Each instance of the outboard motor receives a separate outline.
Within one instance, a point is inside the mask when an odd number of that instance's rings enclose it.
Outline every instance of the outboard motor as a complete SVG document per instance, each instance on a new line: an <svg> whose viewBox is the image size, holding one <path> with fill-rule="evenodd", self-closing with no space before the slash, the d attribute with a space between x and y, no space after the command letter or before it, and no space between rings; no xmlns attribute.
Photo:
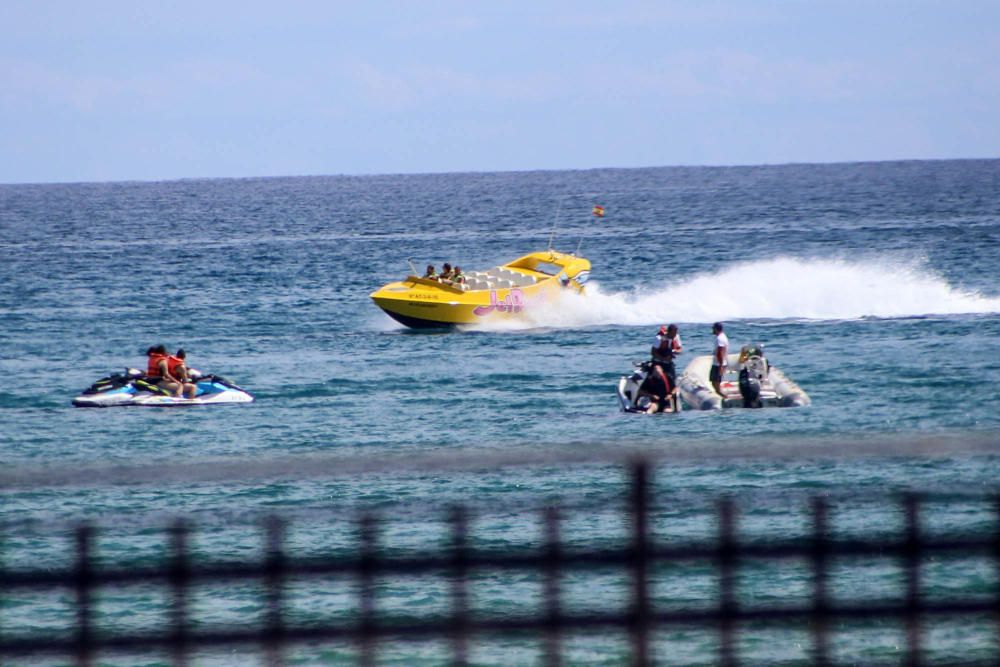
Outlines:
<svg viewBox="0 0 1000 667"><path fill-rule="evenodd" d="M768 363L763 353L763 344L756 344L744 345L741 349L739 360L741 368L739 374L739 388L743 401L743 408L758 408L763 407L760 397L762 384L768 374Z"/></svg>
<svg viewBox="0 0 1000 667"><path fill-rule="evenodd" d="M760 380L751 374L747 368L742 368L739 374L739 390L743 400L743 408L757 408L762 407L760 400Z"/></svg>

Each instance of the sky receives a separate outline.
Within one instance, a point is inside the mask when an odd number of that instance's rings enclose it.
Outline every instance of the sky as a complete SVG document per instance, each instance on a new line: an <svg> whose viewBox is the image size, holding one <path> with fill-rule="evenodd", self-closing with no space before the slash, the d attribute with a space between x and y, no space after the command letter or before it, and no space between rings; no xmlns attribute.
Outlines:
<svg viewBox="0 0 1000 667"><path fill-rule="evenodd" d="M289 0L281 2L3 0L0 4L0 183L160 180L188 178L507 171L684 165L724 165L1000 157L1000 3L995 0L749 0L633 1L627 0L387 1Z"/></svg>

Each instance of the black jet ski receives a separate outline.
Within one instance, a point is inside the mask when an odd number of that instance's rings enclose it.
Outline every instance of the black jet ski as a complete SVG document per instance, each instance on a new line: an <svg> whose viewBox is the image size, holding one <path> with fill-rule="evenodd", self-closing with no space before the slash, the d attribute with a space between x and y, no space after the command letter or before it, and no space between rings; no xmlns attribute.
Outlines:
<svg viewBox="0 0 1000 667"><path fill-rule="evenodd" d="M204 375L192 368L189 372L190 378L197 388L197 395L192 398L177 397L158 387L155 380L147 378L142 371L132 368L127 368L124 373L116 373L98 380L81 394L72 400L72 404L77 407L101 407L134 406L160 407L175 406L244 403L252 402L255 398L246 391L225 378L215 375Z"/></svg>

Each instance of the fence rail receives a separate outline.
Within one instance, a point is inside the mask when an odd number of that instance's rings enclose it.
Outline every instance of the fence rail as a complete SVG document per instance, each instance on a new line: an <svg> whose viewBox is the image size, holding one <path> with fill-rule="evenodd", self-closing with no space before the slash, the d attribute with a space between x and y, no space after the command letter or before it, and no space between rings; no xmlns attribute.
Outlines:
<svg viewBox="0 0 1000 667"><path fill-rule="evenodd" d="M75 529L75 565L64 569L0 569L0 659L58 654L86 666L108 653L166 652L174 664L185 665L198 651L230 646L259 646L268 664L284 664L287 651L296 645L346 641L356 647L361 665L376 664L382 643L431 639L445 641L450 647L442 660L467 665L472 645L482 637L538 637L542 642L541 663L563 665L563 641L569 634L614 631L627 636L631 662L639 666L657 663L655 634L671 628L698 628L715 634L717 650L703 659L728 666L753 662L740 653L740 640L759 624L802 628L809 636L808 661L819 666L838 662L830 641L838 623L897 622L905 631L904 664L926 664L926 624L936 619L970 618L995 636L981 638L988 649L950 657L955 664L1000 663L1000 592L994 580L988 594L942 599L924 594L924 573L928 564L948 557L987 558L1000 581L1000 529L952 537L933 537L921 531L922 496L909 494L899 499L905 529L895 538L844 539L830 537L828 501L812 498L810 510L811 533L804 539L758 541L742 539L735 501L723 497L716 506L718 532L713 540L663 544L652 537L650 467L642 461L632 465L628 514L629 538L620 547L570 550L564 545L562 512L553 506L543 510L544 537L540 548L531 552L486 552L470 546L468 511L455 507L448 517L450 545L436 553L415 556L387 555L379 545L379 519L369 513L358 518L359 549L353 556L298 558L286 548L287 522L275 517L266 521L264 559L204 564L191 557L190 541L195 529L182 519L169 528L169 557L160 566L98 566L93 548L98 529L84 524ZM99 631L95 623L96 597L109 590L145 583L162 587L169 597L168 622L156 632ZM220 627L192 621L190 597L200 585L223 583L253 583L264 587L262 623L254 627ZM289 581L348 577L358 584L358 612L351 620L299 623L289 620ZM376 583L380 578L432 574L449 583L450 612L427 618L385 616L378 611ZM537 614L477 614L470 611L470 594L476 575L485 572L524 572L538 577L544 595ZM810 595L802 603L748 604L738 594L737 580L746 564L788 562L805 563L810 574ZM830 581L833 564L843 558L864 558L897 563L904 582L901 599L839 601ZM7 602L24 591L53 590L71 594L75 622L71 633L9 633ZM567 574L610 569L628 576L629 602L624 610L576 611L565 606L561 587ZM663 569L693 563L712 567L718 585L710 605L663 604L652 584ZM1000 498L988 498L992 514L1000 520Z"/></svg>

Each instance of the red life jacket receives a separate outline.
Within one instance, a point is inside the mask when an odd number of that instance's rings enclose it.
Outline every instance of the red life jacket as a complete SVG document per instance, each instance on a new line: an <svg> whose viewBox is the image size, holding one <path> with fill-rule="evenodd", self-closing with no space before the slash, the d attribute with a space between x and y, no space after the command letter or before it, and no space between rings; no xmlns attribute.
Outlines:
<svg viewBox="0 0 1000 667"><path fill-rule="evenodd" d="M162 373L159 365L162 360L168 359L167 355L156 353L151 353L149 357L146 375L149 377L162 377Z"/></svg>
<svg viewBox="0 0 1000 667"><path fill-rule="evenodd" d="M184 365L184 360L172 355L167 357L168 369L169 372L172 376L176 377L178 373L178 368Z"/></svg>

